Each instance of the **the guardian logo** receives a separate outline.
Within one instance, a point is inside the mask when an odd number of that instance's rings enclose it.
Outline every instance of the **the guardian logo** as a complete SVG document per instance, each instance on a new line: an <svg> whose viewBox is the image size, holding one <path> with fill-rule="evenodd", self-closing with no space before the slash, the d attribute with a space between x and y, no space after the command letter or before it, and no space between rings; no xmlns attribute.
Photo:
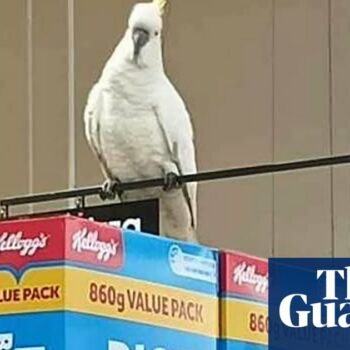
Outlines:
<svg viewBox="0 0 350 350"><path fill-rule="evenodd" d="M329 258L301 259L271 258L269 262L269 303L268 307L269 313L269 349L296 350L350 350L350 259L333 259Z"/></svg>
<svg viewBox="0 0 350 350"><path fill-rule="evenodd" d="M342 270L317 270L316 278L319 279L324 278L325 286L325 294L321 301L316 303L308 303L308 294L291 294L285 297L280 304L279 311L281 321L287 326L293 328L300 328L309 326L310 321L315 328L332 328L337 327L346 328L350 328L350 266ZM345 282L346 286L346 296L345 300L341 300L337 295L337 278L339 278ZM297 315L297 322L292 322L292 303L298 298L307 309L308 310L293 310Z"/></svg>

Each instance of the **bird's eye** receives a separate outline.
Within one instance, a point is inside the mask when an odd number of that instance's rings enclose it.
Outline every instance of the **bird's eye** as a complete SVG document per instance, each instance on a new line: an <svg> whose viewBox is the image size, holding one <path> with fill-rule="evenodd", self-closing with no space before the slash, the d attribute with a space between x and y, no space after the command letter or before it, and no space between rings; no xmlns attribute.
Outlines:
<svg viewBox="0 0 350 350"><path fill-rule="evenodd" d="M156 35L154 36L156 36L160 35L159 34L158 30L157 32L156 30L154 34Z"/></svg>

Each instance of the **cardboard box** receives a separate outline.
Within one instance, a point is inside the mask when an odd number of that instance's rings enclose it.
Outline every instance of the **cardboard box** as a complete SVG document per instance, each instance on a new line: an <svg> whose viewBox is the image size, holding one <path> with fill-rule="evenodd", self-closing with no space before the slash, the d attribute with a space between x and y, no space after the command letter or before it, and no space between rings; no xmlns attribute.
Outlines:
<svg viewBox="0 0 350 350"><path fill-rule="evenodd" d="M217 269L218 261L217 252L200 246L181 243L157 237L125 231L103 224L68 216L60 217L6 222L0 223L0 350L69 350L84 349L107 350L216 350L218 333L218 286Z"/></svg>
<svg viewBox="0 0 350 350"><path fill-rule="evenodd" d="M267 349L268 339L268 261L255 257L236 252L221 252L220 257L220 333L219 350L258 350Z"/></svg>

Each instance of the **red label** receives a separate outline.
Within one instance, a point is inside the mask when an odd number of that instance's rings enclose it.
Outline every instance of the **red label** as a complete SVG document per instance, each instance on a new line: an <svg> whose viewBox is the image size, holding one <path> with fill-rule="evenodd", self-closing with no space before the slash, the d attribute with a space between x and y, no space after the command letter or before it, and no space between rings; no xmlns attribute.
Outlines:
<svg viewBox="0 0 350 350"><path fill-rule="evenodd" d="M64 219L60 218L54 218L56 219L36 220L11 221L0 223L0 267L11 268L18 272L30 264L44 262L63 260L64 254Z"/></svg>
<svg viewBox="0 0 350 350"><path fill-rule="evenodd" d="M104 224L99 224L88 220L79 219L70 221L67 227L66 240L66 258L71 261L80 262L99 267L117 268L121 266L123 262L123 247L122 234L120 229Z"/></svg>
<svg viewBox="0 0 350 350"><path fill-rule="evenodd" d="M267 302L268 298L268 264L267 260L257 258L239 253L230 253L228 252L221 255L221 264L222 268L221 287L222 292L236 294L242 297L261 300Z"/></svg>
<svg viewBox="0 0 350 350"><path fill-rule="evenodd" d="M75 262L79 262L98 267L116 268L121 266L123 262L123 247L122 234L120 229L104 224L97 223L84 219L66 216L53 218L11 221L0 223L0 268L12 269L17 276L19 271L23 271L28 265L39 263L62 262L66 259Z"/></svg>

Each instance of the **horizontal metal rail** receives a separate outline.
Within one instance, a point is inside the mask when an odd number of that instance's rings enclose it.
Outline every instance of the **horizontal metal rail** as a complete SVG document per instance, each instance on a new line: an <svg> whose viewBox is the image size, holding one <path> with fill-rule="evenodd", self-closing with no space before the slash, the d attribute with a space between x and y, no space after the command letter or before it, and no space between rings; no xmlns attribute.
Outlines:
<svg viewBox="0 0 350 350"><path fill-rule="evenodd" d="M350 155L343 155L339 156L329 157L297 161L273 164L266 164L239 168L227 169L203 172L181 176L178 177L179 183L201 182L236 178L293 171L313 168L317 168L331 166L346 164L350 164ZM102 194L102 186L94 186L92 187L80 188L60 191L6 198L0 200L0 206L7 217L9 207L13 206L68 199L73 198L77 198L80 202L84 203L86 197ZM153 179L117 184L115 190L118 191L127 191L155 187L159 187L164 185L164 178L158 178Z"/></svg>

